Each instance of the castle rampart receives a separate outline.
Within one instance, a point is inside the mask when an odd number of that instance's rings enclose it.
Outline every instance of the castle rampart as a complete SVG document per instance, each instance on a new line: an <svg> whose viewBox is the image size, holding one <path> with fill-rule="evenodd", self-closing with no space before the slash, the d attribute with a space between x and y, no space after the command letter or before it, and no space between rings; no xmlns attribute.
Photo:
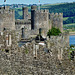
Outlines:
<svg viewBox="0 0 75 75"><path fill-rule="evenodd" d="M15 28L15 20L14 13L15 15L14 10L9 10L9 7L5 6L6 7L1 7L0 12L0 22L1 26L0 24L0 30L3 30L4 28L12 30L16 29ZM11 25L11 26L10 27L10 25Z"/></svg>
<svg viewBox="0 0 75 75"><path fill-rule="evenodd" d="M68 56L69 52L69 49L67 45L68 42L65 42L65 38L66 39L69 37L65 35L67 34L64 34L60 36L53 36L49 38L51 39L49 39L44 42L43 43L48 46L41 45L39 44L43 42L40 41L40 43L36 43L34 40L30 42L27 43L21 47L18 47L16 38L16 32L6 31L5 32L4 30L3 35L0 35L1 39L0 39L0 45L1 43L5 44L2 42L1 41L2 40L4 40L5 43L7 39L4 39L7 37L5 36L9 34L11 35L11 39L12 43L11 47L7 47L7 44L5 47L5 45L0 47L1 48L0 53L0 74L7 75L5 74L9 75L7 74L12 75L10 74L15 75L22 75L20 74L25 75L74 75L75 73L75 61L71 60L70 61ZM50 44L50 46L48 45L46 44Z"/></svg>

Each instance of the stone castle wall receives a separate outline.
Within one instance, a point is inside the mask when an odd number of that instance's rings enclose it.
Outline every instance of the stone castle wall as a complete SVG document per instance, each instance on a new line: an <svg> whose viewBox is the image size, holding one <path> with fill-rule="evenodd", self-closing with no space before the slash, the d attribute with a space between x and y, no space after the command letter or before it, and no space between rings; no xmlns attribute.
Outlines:
<svg viewBox="0 0 75 75"><path fill-rule="evenodd" d="M31 6L33 7L31 10L31 27L32 29L36 29L45 28L45 30L47 30L51 29L53 27L59 28L61 31L62 33L63 31L63 14L61 13L54 13L56 14L52 13L49 13L49 11L45 9L46 10L37 10L37 9L36 5L35 7ZM46 31L46 32L47 32L48 31Z"/></svg>
<svg viewBox="0 0 75 75"><path fill-rule="evenodd" d="M53 27L59 28L61 31L62 33L63 31L63 14L61 13L57 14L59 13L53 14L54 13L49 13L49 11L47 10L37 10L37 7L36 6L32 6L31 9L31 20L29 20L28 15L29 15L28 12L28 8L24 7L23 10L23 17L25 17L21 20L17 20L15 21L14 13L15 15L14 10L10 10L9 7L5 6L6 7L1 7L0 12L1 12L0 15L0 29L3 30L4 28L12 30L15 29L15 25L17 29L20 29L25 26L27 29L28 30L32 29L35 30L39 30L40 29L44 31L45 32L44 35L45 37L46 35L45 34L47 34L48 30L52 28Z"/></svg>
<svg viewBox="0 0 75 75"><path fill-rule="evenodd" d="M0 30L3 30L4 28L12 30L16 29L15 28L15 20L14 13L15 15L14 10L9 10L9 7L5 6L6 7L1 7L0 12Z"/></svg>
<svg viewBox="0 0 75 75"><path fill-rule="evenodd" d="M27 7L23 7L22 11L23 9L23 19L26 20L30 19L31 17L31 16L28 12L28 8Z"/></svg>
<svg viewBox="0 0 75 75"><path fill-rule="evenodd" d="M26 21L25 19L21 20L15 20L15 25L17 30L20 30L25 27L26 28L26 32L27 31L31 30L31 21L30 20Z"/></svg>
<svg viewBox="0 0 75 75"><path fill-rule="evenodd" d="M67 57L68 55L69 50L68 50L69 48L67 46L67 42L64 42L66 40L63 40L69 38L66 36L65 38L61 36L56 37L53 36L45 42L49 42L50 44L50 48L48 48L45 46L43 46L37 43L34 42L36 41L29 42L27 43L23 46L21 48L17 46L17 43L15 42L16 40L13 34L13 32L10 32L10 33L12 37L12 44L10 48L8 48L0 49L0 74L5 75L3 74L8 75L22 75L20 74L25 75L74 75L75 73L75 66L74 68L75 64L74 65L75 61L68 60L70 59ZM63 56L63 59L62 60L58 58L60 57L58 56L62 56L61 55ZM0 37L2 37L7 34L4 31L4 35L1 35ZM63 43L61 43L63 41L64 43L64 47L63 45L62 47ZM63 50L63 53L66 53L64 54L62 55L62 50ZM56 38L58 39L56 40L55 38ZM67 56L65 57L64 57L65 55ZM9 50L8 52L6 51ZM61 53L60 51L61 49ZM36 58L34 57L36 56ZM62 38L64 39L61 39ZM36 55L35 54L36 52ZM59 54L60 52L60 55Z"/></svg>
<svg viewBox="0 0 75 75"><path fill-rule="evenodd" d="M49 23L48 25L49 21L48 23L49 17L48 16L48 12L44 11L45 12L35 11L34 12L34 16L32 15L34 19L33 18L34 22L34 29L44 28L48 28L49 26L48 27Z"/></svg>

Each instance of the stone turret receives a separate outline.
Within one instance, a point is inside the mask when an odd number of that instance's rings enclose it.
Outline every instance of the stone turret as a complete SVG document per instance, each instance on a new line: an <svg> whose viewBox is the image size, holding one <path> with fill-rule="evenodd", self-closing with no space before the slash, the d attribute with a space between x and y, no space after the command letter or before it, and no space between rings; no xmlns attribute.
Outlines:
<svg viewBox="0 0 75 75"><path fill-rule="evenodd" d="M33 5L31 6L31 10L37 10L37 6Z"/></svg>
<svg viewBox="0 0 75 75"><path fill-rule="evenodd" d="M53 27L59 28L61 31L62 33L63 31L63 14L61 13L57 13L53 14L55 13L50 13L50 28Z"/></svg>
<svg viewBox="0 0 75 75"><path fill-rule="evenodd" d="M10 7L8 6L3 7L6 8L4 9L9 11Z"/></svg>
<svg viewBox="0 0 75 75"><path fill-rule="evenodd" d="M34 17L36 16L34 16L36 9L37 11L37 6L31 6L31 29L34 29Z"/></svg>
<svg viewBox="0 0 75 75"><path fill-rule="evenodd" d="M28 8L27 7L23 7L23 19L28 20Z"/></svg>
<svg viewBox="0 0 75 75"><path fill-rule="evenodd" d="M15 30L15 15L14 10L9 9L9 6L3 6L5 7L0 7L0 31L5 30L3 29L11 30Z"/></svg>

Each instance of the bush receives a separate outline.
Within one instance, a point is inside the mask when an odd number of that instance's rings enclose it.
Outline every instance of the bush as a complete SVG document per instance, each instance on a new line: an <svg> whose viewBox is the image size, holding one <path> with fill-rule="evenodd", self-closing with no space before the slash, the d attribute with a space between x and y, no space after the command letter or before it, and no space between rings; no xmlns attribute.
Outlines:
<svg viewBox="0 0 75 75"><path fill-rule="evenodd" d="M74 45L71 45L70 48L74 47Z"/></svg>
<svg viewBox="0 0 75 75"><path fill-rule="evenodd" d="M52 27L52 29L48 31L47 36L49 36L50 39L50 36L53 36L51 35L55 36L59 35L61 32L58 28Z"/></svg>

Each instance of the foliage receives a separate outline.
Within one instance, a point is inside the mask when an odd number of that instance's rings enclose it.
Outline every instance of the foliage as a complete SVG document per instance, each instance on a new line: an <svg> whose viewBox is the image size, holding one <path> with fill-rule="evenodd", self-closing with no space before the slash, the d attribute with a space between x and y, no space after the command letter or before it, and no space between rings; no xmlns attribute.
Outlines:
<svg viewBox="0 0 75 75"><path fill-rule="evenodd" d="M61 32L58 28L52 27L52 29L48 31L47 36L49 36L49 39L51 35L56 36L60 34Z"/></svg>
<svg viewBox="0 0 75 75"><path fill-rule="evenodd" d="M40 8L43 9L49 9L49 12L52 13L63 13L63 17L65 18L66 16L66 20L63 21L64 25L65 24L75 23L75 2L71 3L66 3L54 5L48 5L50 4L44 5Z"/></svg>
<svg viewBox="0 0 75 75"><path fill-rule="evenodd" d="M74 45L71 45L70 48L74 47Z"/></svg>
<svg viewBox="0 0 75 75"><path fill-rule="evenodd" d="M25 49L25 53L28 54L28 49Z"/></svg>
<svg viewBox="0 0 75 75"><path fill-rule="evenodd" d="M22 9L16 9L15 12L15 19L23 19Z"/></svg>
<svg viewBox="0 0 75 75"><path fill-rule="evenodd" d="M62 22L65 24L75 23L75 15L74 17L70 17L68 18L64 21Z"/></svg>
<svg viewBox="0 0 75 75"><path fill-rule="evenodd" d="M64 31L66 30L67 31L68 30L72 32L74 32L75 30L75 23L70 23L72 24L67 24L63 25Z"/></svg>
<svg viewBox="0 0 75 75"><path fill-rule="evenodd" d="M75 16L75 2L71 3L66 3L55 5L48 5L46 6L45 4L44 8L42 5L42 9L49 9L50 14L51 13L55 12L53 13L63 13L63 16L66 17L70 17Z"/></svg>
<svg viewBox="0 0 75 75"><path fill-rule="evenodd" d="M48 9L50 13L63 13L63 17L66 18L64 17L69 17L65 19L67 20L64 20L64 24L66 24L75 23L75 2L71 3L69 3L57 4L49 5L51 4L41 5L41 9ZM15 5L14 5L13 9L14 7L15 9L15 18L18 19L22 19L23 17L21 16L23 16L22 12L22 8L17 8L19 7L15 8ZM30 10L30 6L27 6L29 9L28 11L30 12L32 10Z"/></svg>

